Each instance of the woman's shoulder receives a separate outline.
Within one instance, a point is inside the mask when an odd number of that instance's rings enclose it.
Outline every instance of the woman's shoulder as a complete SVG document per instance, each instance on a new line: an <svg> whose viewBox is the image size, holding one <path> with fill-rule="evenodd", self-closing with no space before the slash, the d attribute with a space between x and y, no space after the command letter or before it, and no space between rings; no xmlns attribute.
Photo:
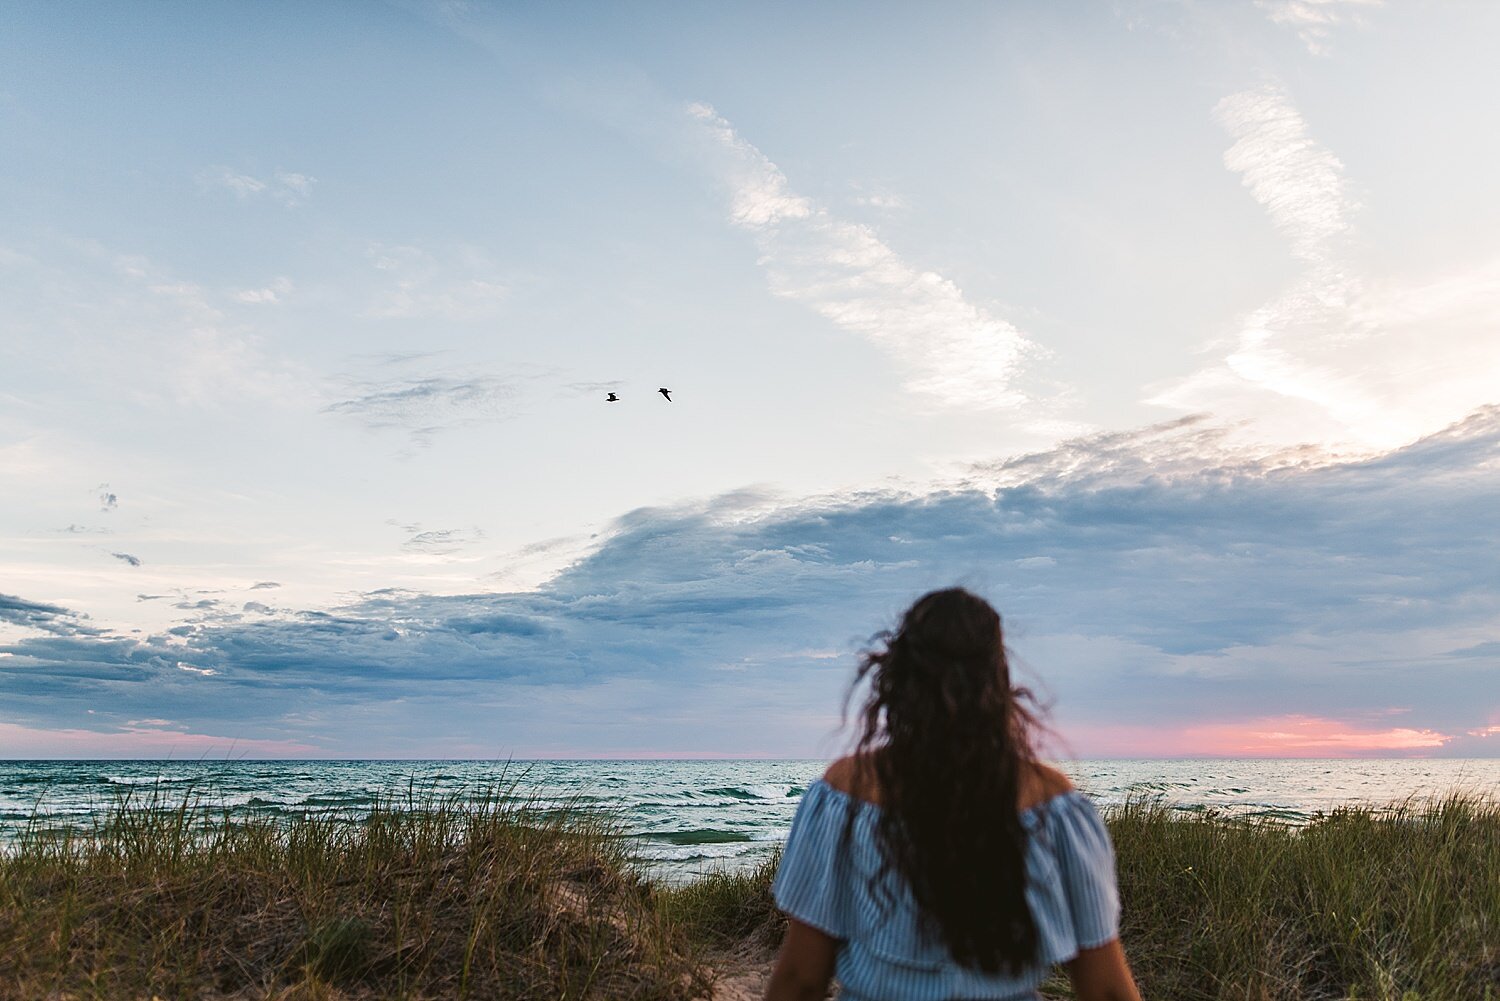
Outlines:
<svg viewBox="0 0 1500 1001"><path fill-rule="evenodd" d="M1032 762L1022 778L1020 793L1020 806L1022 810L1030 809L1073 790L1073 784L1067 775L1057 769L1039 762Z"/></svg>
<svg viewBox="0 0 1500 1001"><path fill-rule="evenodd" d="M867 756L846 755L832 762L821 777L825 784L851 797L880 805L880 793L876 772ZM1032 762L1027 765L1022 777L1019 793L1019 809L1027 810L1073 790L1073 784L1066 774L1057 769L1039 762Z"/></svg>
<svg viewBox="0 0 1500 1001"><path fill-rule="evenodd" d="M822 779L825 784L849 796L879 805L880 801L878 783L872 763L867 756L847 755L832 762L824 772Z"/></svg>

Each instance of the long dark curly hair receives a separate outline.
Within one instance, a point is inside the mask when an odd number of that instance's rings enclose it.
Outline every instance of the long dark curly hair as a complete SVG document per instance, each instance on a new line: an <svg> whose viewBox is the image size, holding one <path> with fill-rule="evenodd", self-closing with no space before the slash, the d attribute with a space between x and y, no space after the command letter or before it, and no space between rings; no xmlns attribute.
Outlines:
<svg viewBox="0 0 1500 1001"><path fill-rule="evenodd" d="M986 972L1017 971L1036 960L1037 929L1025 898L1027 833L1020 820L1019 795L1022 778L1036 760L1031 738L1036 719L1029 691L1012 686L999 616L990 603L963 589L955 588L931 592L912 604L895 631L878 633L862 656L851 694L868 682L868 695L859 713L860 732L854 755L858 785L873 777L882 803L877 826L883 866L875 881L893 868L909 885L928 933L937 932L957 962Z"/></svg>

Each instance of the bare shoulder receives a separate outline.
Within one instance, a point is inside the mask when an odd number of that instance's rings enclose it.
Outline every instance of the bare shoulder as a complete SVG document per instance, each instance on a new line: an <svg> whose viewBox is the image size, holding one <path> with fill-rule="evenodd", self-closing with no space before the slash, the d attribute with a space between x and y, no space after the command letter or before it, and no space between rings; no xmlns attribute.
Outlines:
<svg viewBox="0 0 1500 1001"><path fill-rule="evenodd" d="M854 770L854 759L851 754L840 758L830 763L823 775L823 779L828 785L845 792L849 792Z"/></svg>
<svg viewBox="0 0 1500 1001"><path fill-rule="evenodd" d="M866 760L852 755L848 755L838 759L830 764L823 775L823 780L830 786L849 795L879 803L879 795L874 770Z"/></svg>
<svg viewBox="0 0 1500 1001"><path fill-rule="evenodd" d="M1066 774L1050 766L1037 762L1031 765L1021 784L1021 809L1027 809L1074 789L1073 784Z"/></svg>

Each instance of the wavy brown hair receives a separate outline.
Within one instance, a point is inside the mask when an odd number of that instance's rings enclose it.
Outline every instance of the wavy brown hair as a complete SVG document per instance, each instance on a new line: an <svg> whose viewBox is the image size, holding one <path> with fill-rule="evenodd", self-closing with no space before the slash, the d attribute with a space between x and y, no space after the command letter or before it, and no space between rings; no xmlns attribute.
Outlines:
<svg viewBox="0 0 1500 1001"><path fill-rule="evenodd" d="M860 731L854 757L860 783L872 772L882 805L876 829L883 862L877 881L893 868L908 883L927 931L937 933L957 962L989 972L1017 971L1035 960L1038 946L1036 925L1025 899L1027 833L1020 820L1019 796L1022 777L1036 760L1030 737L1035 724L1029 691L1012 687L999 614L985 600L965 590L957 588L931 592L913 603L894 632L879 633L862 657L851 693L865 682L869 692L858 716Z"/></svg>

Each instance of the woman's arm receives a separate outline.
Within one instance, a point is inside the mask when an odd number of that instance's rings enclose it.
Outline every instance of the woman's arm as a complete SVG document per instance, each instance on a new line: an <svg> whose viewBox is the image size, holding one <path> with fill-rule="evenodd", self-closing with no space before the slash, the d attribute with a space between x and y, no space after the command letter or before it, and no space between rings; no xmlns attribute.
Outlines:
<svg viewBox="0 0 1500 1001"><path fill-rule="evenodd" d="M1076 998L1080 1001L1140 1001L1140 997L1119 939L1115 939L1098 947L1082 950L1066 966Z"/></svg>
<svg viewBox="0 0 1500 1001"><path fill-rule="evenodd" d="M838 941L817 928L789 917L787 931L767 988L766 1001L822 1001L826 996L833 973Z"/></svg>

